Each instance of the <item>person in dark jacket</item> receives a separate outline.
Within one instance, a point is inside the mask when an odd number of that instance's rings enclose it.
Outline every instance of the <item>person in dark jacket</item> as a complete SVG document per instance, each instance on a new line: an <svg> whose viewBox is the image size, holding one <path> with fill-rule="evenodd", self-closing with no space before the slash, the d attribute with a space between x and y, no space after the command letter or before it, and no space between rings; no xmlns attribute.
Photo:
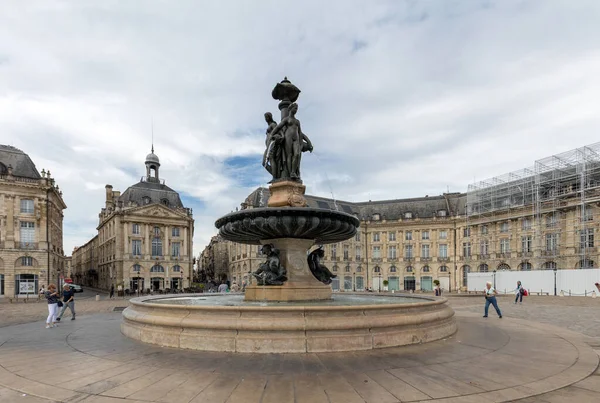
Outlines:
<svg viewBox="0 0 600 403"><path fill-rule="evenodd" d="M114 284L112 284L110 289L110 293L109 297L111 300L114 296Z"/></svg>
<svg viewBox="0 0 600 403"><path fill-rule="evenodd" d="M63 286L62 299L63 297L63 306L56 320L60 321L68 306L69 310L70 309L72 316L71 320L75 320L76 315L74 305L74 298L75 292L68 283Z"/></svg>

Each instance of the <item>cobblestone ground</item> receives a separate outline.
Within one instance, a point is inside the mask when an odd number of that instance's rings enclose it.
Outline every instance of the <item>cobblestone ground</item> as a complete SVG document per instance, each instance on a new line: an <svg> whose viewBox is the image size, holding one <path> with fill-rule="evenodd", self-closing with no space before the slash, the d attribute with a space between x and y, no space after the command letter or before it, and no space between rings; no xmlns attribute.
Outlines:
<svg viewBox="0 0 600 403"><path fill-rule="evenodd" d="M46 299L39 299L35 298L27 301L22 300L12 303L5 299L0 299L0 328L13 325L39 321L43 326L48 314ZM100 293L100 301L95 300L96 292L87 291L76 296L75 309L78 316L106 312L111 312L116 307L126 307L128 304L128 300L123 298L109 299L107 295ZM70 319L70 312L67 308L66 318Z"/></svg>
<svg viewBox="0 0 600 403"><path fill-rule="evenodd" d="M474 337L477 326L485 326L481 329L493 328L498 330L488 334L481 340L489 342L491 336L509 331L511 339L520 350L502 352L494 349L490 350L496 356L485 360L492 360L496 369L501 357L507 358L508 369L500 369L493 377L495 381L503 380L507 381L510 376L524 377L538 375L540 371L550 371L551 367L549 363L568 352L566 348L543 346L538 343L561 339L553 337L545 337L546 334L535 329L544 326L535 323L549 324L557 327L547 329L567 329L587 336L584 341L590 353L600 353L600 298L532 296L525 298L523 305L515 305L513 296L499 296L499 304L507 320L498 321L493 314L486 320L478 317L483 313L484 299L479 295L447 295L451 305L456 311L461 324L463 333L455 336L465 343L459 349L464 349L471 345L462 338ZM65 348L65 354L80 354L87 349L96 353L106 346L105 340L113 340L115 329L104 329L104 326L119 320L116 313L106 315L117 307L126 307L129 300L121 298L109 300L107 295L100 293L100 301L96 301L96 292L87 290L78 296L76 310L82 321L61 325L58 330L47 335L56 336L61 331L67 332L74 325L82 334L78 337L76 332L69 340L73 343L89 343L89 346L80 346L78 352L73 352L71 348ZM5 299L0 299L0 337L9 337L17 348L19 343L27 343L18 339L11 338L10 332L19 331L20 327L8 328L13 325L36 322L43 328L47 312L46 300L12 303ZM551 392L531 397L520 402L554 403L575 401L584 402L600 402L600 368L594 374L578 382ZM33 387L35 383L27 381L20 386L23 379L16 377L14 382L5 382L0 388L0 402L19 402L46 403L50 401L65 401L69 399L47 400L17 391ZM433 369L428 367L420 370L428 377L425 390L431 390L438 382L449 382L456 387L457 381L446 374L451 373L458 377L465 375L445 368L440 364ZM482 358L476 358L473 362L474 369L457 364L447 363L453 369L460 368L464 372L472 371L475 380L481 382L479 371L483 371L488 367L476 368ZM120 397L93 395L83 401L87 402L100 403L128 402L132 401ZM521 366L532 362L541 353L540 358L545 364L534 371L527 372ZM30 368L23 364L23 368L9 368L15 371L20 370L25 378L34 376L35 366ZM534 358L526 358L523 363L515 364L512 354L533 354ZM426 360L437 354L425 353L410 355L411 360ZM96 371L93 365L88 365L82 362L74 364L80 366L80 371ZM488 401L506 401L514 397L500 394ZM357 402L385 401L374 396L372 398L356 399ZM150 346L140 346L125 339L120 339L122 343L131 343L142 350L154 348ZM361 392L365 387L361 379L354 385L356 391ZM164 383L175 376L172 376L163 382L156 382L155 388L160 387L166 388L171 386ZM474 397L465 396L461 402L482 401ZM511 321L511 318L520 319L531 322L531 329L523 321ZM19 354L19 348L15 350L7 350L8 354ZM158 353L167 354L169 350L157 349ZM64 348L63 344L57 342L55 349ZM27 360L16 360L17 364L30 362ZM414 367L406 376L414 376ZM89 354L88 360L100 359ZM35 337L37 333L25 332L31 337ZM431 348L434 344L421 346L420 348ZM5 370L4 376L14 376ZM130 384L143 381L143 376L140 381L132 380ZM521 370L522 373L514 374L514 370ZM587 357L580 356L580 359L589 359L589 353ZM550 361L544 360L546 352ZM251 401L241 397L242 402ZM186 376L195 371L186 371ZM100 377L101 373L90 375ZM40 389L38 396L44 396ZM364 361L365 365L372 361ZM108 318L109 322L102 322ZM230 374L219 375L225 377ZM82 378L83 383L88 381ZM335 401L329 398L330 403ZM24 326L37 326L33 324ZM407 392L402 388L402 393ZM65 319L69 319L68 313ZM117 369L121 371L119 364ZM560 381L560 377L554 381ZM217 386L222 384L215 382ZM446 391L443 387L440 391ZM76 399L68 401L80 401ZM132 372L141 371L137 369Z"/></svg>
<svg viewBox="0 0 600 403"><path fill-rule="evenodd" d="M562 327L600 340L600 298L582 297L559 297L537 296L525 297L522 304L514 304L514 296L503 296L498 298L500 308L504 316L517 318ZM450 302L456 311L466 311L483 314L484 306L484 297L473 296L471 297L450 297ZM492 306L492 312L490 316L494 315Z"/></svg>

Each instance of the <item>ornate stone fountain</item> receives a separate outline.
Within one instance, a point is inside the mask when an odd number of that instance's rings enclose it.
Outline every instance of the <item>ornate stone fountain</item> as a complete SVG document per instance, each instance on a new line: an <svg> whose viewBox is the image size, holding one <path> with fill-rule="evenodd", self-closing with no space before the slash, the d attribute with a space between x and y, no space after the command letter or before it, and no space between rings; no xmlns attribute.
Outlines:
<svg viewBox="0 0 600 403"><path fill-rule="evenodd" d="M254 208L235 212L218 219L215 224L223 238L234 242L261 245L266 260L253 273L257 283L246 287L245 295L229 295L201 294L183 297L144 297L132 299L123 314L122 331L126 336L149 343L172 347L203 350L266 353L293 353L360 350L395 346L436 340L452 334L456 331L454 312L448 305L446 299L403 295L388 296L344 293L332 297L331 278L335 276L319 262L324 253L320 247L308 253L312 246L343 241L354 236L360 223L355 216L333 210L308 207L304 196L305 188L300 177L300 165L303 152L312 152L313 145L304 133L297 118L299 89L286 78L271 91L273 98L280 101L281 120L278 124L269 112L264 115L267 123L266 147L263 157L263 166L272 176L269 199L266 208Z"/></svg>
<svg viewBox="0 0 600 403"><path fill-rule="evenodd" d="M308 261L315 261L314 256L307 260L307 252L314 244L324 244L343 241L354 236L360 221L355 217L346 213L325 209L309 208L304 197L305 189L300 176L300 164L302 153L313 150L312 143L302 130L300 121L295 117L298 110L297 100L301 91L286 78L272 90L272 97L280 101L278 106L281 112L281 121L277 125L270 112L264 113L268 127L266 133L266 147L263 157L263 166L272 176L269 189L271 195L267 203L268 207L238 211L220 218L215 224L223 238L240 243L265 245L268 253L266 262L254 273L258 283L246 288L245 301L314 301L331 299L332 290L330 286L317 279L309 267ZM316 265L312 271L322 268Z"/></svg>

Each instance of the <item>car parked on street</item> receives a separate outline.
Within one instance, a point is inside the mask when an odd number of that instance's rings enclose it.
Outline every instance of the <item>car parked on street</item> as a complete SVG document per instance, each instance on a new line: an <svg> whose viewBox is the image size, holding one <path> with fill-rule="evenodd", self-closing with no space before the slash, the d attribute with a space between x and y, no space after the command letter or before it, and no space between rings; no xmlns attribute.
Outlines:
<svg viewBox="0 0 600 403"><path fill-rule="evenodd" d="M83 292L83 288L79 285L74 284L70 283L66 283L65 285L69 285L74 291L75 293L79 293Z"/></svg>

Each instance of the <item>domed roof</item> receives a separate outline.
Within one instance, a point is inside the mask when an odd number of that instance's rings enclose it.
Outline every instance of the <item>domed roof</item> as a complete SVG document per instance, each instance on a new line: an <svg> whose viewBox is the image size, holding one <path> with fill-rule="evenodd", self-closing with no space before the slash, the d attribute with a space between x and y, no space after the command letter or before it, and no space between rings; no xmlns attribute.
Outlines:
<svg viewBox="0 0 600 403"><path fill-rule="evenodd" d="M146 163L155 163L160 165L159 159L157 155L152 151L151 153L146 156Z"/></svg>

